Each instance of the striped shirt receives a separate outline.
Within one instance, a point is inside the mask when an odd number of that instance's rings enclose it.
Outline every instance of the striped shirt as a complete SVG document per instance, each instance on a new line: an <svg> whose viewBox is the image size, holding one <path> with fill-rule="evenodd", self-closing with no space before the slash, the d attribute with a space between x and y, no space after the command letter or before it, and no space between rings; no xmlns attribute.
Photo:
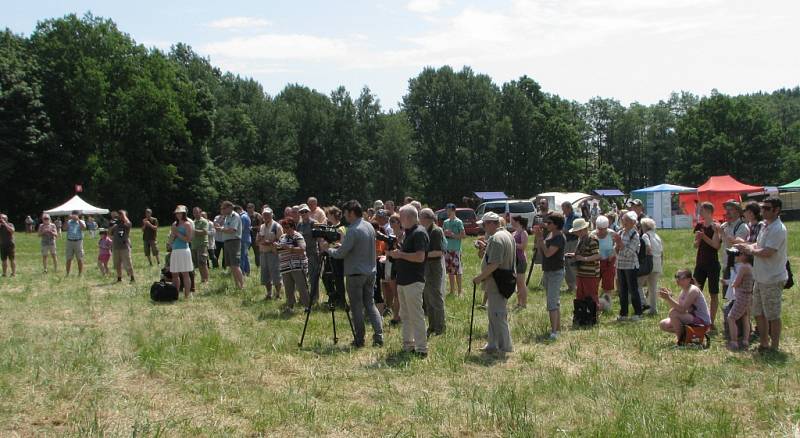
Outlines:
<svg viewBox="0 0 800 438"><path fill-rule="evenodd" d="M308 271L308 259L305 252L295 252L288 249L281 249L278 251L279 257L279 269L281 273L285 273L297 270ZM303 237L299 232L295 231L296 232L283 234L279 240L279 244L289 246L293 248L301 247L305 245L305 241Z"/></svg>
<svg viewBox="0 0 800 438"><path fill-rule="evenodd" d="M580 238L575 253L576 255L584 257L591 257L599 254L599 243L596 237L592 236L588 236L584 238ZM600 277L600 264L598 259L594 261L580 261L576 262L578 277Z"/></svg>
<svg viewBox="0 0 800 438"><path fill-rule="evenodd" d="M617 269L622 270L630 270L639 268L638 254L640 246L640 239L638 233L634 227L631 230L627 231L623 229L619 231L619 234L622 238L622 247L617 254Z"/></svg>

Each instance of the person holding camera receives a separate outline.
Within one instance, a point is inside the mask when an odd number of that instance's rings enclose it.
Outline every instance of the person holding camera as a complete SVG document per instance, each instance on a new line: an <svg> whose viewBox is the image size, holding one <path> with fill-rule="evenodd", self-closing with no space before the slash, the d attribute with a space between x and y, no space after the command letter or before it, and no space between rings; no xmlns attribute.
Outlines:
<svg viewBox="0 0 800 438"><path fill-rule="evenodd" d="M49 215L45 213L42 216L42 222L39 226L38 233L41 239L41 250L43 269L44 273L48 273L47 266L47 259L49 255L52 260L54 272L57 270L56 242L59 234L57 227L53 224Z"/></svg>
<svg viewBox="0 0 800 438"><path fill-rule="evenodd" d="M752 313L756 320L760 341L759 350L771 349L778 350L782 326L781 317L782 293L789 276L786 268L788 259L787 246L788 232L780 217L782 206L781 198L769 197L762 202L761 209L765 224L758 235L755 244L740 243L735 245L738 250L754 257L753 272L754 281Z"/></svg>
<svg viewBox="0 0 800 438"><path fill-rule="evenodd" d="M322 277L323 284L326 289L329 296L329 304L343 308L346 304L345 293L346 295L343 260L334 258L329 256L325 253L324 267ZM341 222L342 212L338 207L332 206L325 209L326 212L327 224L338 232L340 237L338 241L330 242L329 244L341 243L341 239L347 231Z"/></svg>
<svg viewBox="0 0 800 438"><path fill-rule="evenodd" d="M425 285L425 261L429 243L428 232L419 224L418 209L409 203L400 208L400 221L405 231L401 247L392 251L388 254L393 260L393 268L397 270L398 295L400 300L400 314L402 322L403 351L412 352L421 357L426 357L428 352L425 319L423 308L423 292Z"/></svg>
<svg viewBox="0 0 800 438"><path fill-rule="evenodd" d="M83 260L84 256L83 241L83 232L86 228L85 222L79 218L79 211L72 211L66 224L67 230L66 259L66 275L69 275L73 258L77 258L79 276L83 271Z"/></svg>
<svg viewBox="0 0 800 438"><path fill-rule="evenodd" d="M142 221L142 232L144 248L144 253L150 266L153 266L151 255L155 258L156 264L158 267L160 264L157 237L159 223L158 219L152 216L152 209L147 208L144 213L144 217Z"/></svg>
<svg viewBox="0 0 800 438"><path fill-rule="evenodd" d="M436 223L436 216L432 209L424 208L419 212L420 223L425 229L429 237L429 244L425 264L425 286L423 292L423 306L428 319L428 335L443 335L446 329L446 320L444 294L442 287L444 280L444 270L442 257L447 246L443 230Z"/></svg>
<svg viewBox="0 0 800 438"><path fill-rule="evenodd" d="M15 226L8 221L7 215L0 213L0 260L2 260L2 276L6 278L9 262L11 269L11 277L14 277L16 273L15 252L15 240L14 236L15 230Z"/></svg>
<svg viewBox="0 0 800 438"><path fill-rule="evenodd" d="M565 262L564 258L566 243L566 239L563 232L564 222L564 216L557 212L551 212L546 217L543 225L534 225L534 231L536 251L542 254L542 261L543 277L542 282L546 295L546 302L551 328L549 340L557 340L560 330L560 288L565 276Z"/></svg>
<svg viewBox="0 0 800 438"><path fill-rule="evenodd" d="M265 299L270 301L273 297L272 291L273 285L275 288L275 299L280 299L282 282L280 271L280 263L276 245L283 233L281 225L273 219L273 211L270 207L265 207L261 214L263 221L256 239L257 244L260 250L260 275L261 283L265 288Z"/></svg>
<svg viewBox="0 0 800 438"><path fill-rule="evenodd" d="M720 248L722 231L720 225L713 219L714 205L709 202L704 202L699 205L702 222L697 224L694 228L695 237L694 246L697 250L695 267L693 276L701 292L707 281L710 297L710 308L712 331L714 328L719 301L720 285L720 265L718 252Z"/></svg>
<svg viewBox="0 0 800 438"><path fill-rule="evenodd" d="M376 259L375 232L373 226L362 218L363 214L362 207L358 201L352 200L344 204L342 209L349 224L341 244L331 248L326 241L321 244L323 251L327 252L331 258L344 260L344 273L346 277L346 287L349 300L355 337L352 346L359 348L364 346L365 328L364 315L365 311L373 329L373 346L383 346L383 336L382 319L374 301L374 289L376 278Z"/></svg>
<svg viewBox="0 0 800 438"><path fill-rule="evenodd" d="M218 248L223 247L224 253L223 261L225 266L229 268L237 288L244 289L244 280L241 268L241 251L242 221L240 215L234 212L234 206L232 202L228 201L224 201L221 205L221 219L219 223L215 222L215 226L217 238L221 244Z"/></svg>
<svg viewBox="0 0 800 438"><path fill-rule="evenodd" d="M184 292L184 297L188 299L192 290L192 282L190 275L194 269L192 253L190 246L194 233L194 226L192 222L188 217L188 208L184 205L178 205L174 212L176 220L171 226L170 240L172 241L172 250L170 256L170 260L169 269L172 275L172 281L179 292L182 286ZM199 217L199 208L197 214Z"/></svg>
<svg viewBox="0 0 800 438"><path fill-rule="evenodd" d="M131 223L125 210L118 210L118 215L109 230L112 235L112 245L113 249L112 254L113 264L117 274L117 282L122 282L122 267L124 266L130 277L132 284L135 280L131 257L131 249L129 235L131 228ZM79 268L81 263L79 259Z"/></svg>
<svg viewBox="0 0 800 438"><path fill-rule="evenodd" d="M295 289L299 292L300 302L306 310L310 312L310 302L306 277L308 266L308 260L306 254L306 242L302 234L297 231L297 226L293 218L285 218L281 223L283 233L275 246L278 251L281 275L286 294L286 305L283 310L284 313L292 313L297 300Z"/></svg>
<svg viewBox="0 0 800 438"><path fill-rule="evenodd" d="M474 284L483 284L487 297L488 329L487 342L482 351L490 354L499 352L508 353L514 351L508 321L507 299L500 292L493 276L494 272L499 269L508 270L515 270L516 246L513 236L501 225L500 218L495 212L489 212L484 214L479 224L482 224L487 236L486 254L482 261L480 274L473 279Z"/></svg>

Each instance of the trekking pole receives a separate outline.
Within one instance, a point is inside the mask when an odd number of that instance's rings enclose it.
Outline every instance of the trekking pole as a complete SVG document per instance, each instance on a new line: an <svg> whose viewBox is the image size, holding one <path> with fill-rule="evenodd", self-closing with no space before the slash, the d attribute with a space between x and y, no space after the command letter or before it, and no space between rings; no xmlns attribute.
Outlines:
<svg viewBox="0 0 800 438"><path fill-rule="evenodd" d="M476 290L477 286L474 282L473 285L472 304L471 313L470 326L469 335L468 354L470 354L472 345L473 328L474 316L474 312L476 297Z"/></svg>
<svg viewBox="0 0 800 438"><path fill-rule="evenodd" d="M536 251L535 249L532 255L532 258L527 276L526 282L526 286L528 286L533 270L535 262L536 255Z"/></svg>

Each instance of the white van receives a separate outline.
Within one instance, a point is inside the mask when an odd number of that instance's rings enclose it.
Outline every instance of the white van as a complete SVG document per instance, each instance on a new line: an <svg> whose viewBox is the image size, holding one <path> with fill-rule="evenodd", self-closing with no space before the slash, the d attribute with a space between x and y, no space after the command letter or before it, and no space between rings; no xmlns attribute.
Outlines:
<svg viewBox="0 0 800 438"><path fill-rule="evenodd" d="M505 200L491 201L480 204L476 210L476 214L479 220L484 213L491 211L505 218L510 226L510 216L521 216L527 218L529 229L533 224L533 220L536 213L534 203L530 200Z"/></svg>

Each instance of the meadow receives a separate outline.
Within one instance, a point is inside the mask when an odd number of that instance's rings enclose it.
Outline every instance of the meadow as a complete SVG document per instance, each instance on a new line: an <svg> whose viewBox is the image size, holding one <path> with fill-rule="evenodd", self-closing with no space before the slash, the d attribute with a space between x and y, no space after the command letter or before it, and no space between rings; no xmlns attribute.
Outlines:
<svg viewBox="0 0 800 438"><path fill-rule="evenodd" d="M212 270L212 282L201 287L195 299L160 306L149 301L149 286L158 276L158 268L149 268L142 253L140 233L133 233L136 284L101 277L96 267L96 240L87 239L86 274L65 278L63 264L64 239L59 240L59 271L43 274L37 237L18 233L17 238L18 277L0 279L0 436L465 436L797 436L800 432L800 293L797 286L784 294L782 352L728 352L719 336L713 337L711 349L675 348L673 337L658 331L656 318L649 317L638 323L615 323L617 305L592 329L571 329L572 297L562 293L563 333L555 343L547 340L548 322L537 269L531 281L529 308L512 314L511 325L516 352L503 357L478 354L486 335L486 314L476 309L474 352L466 356L472 289L467 286L479 263L472 245L466 244L465 297L447 297L447 334L430 339L430 357L421 359L401 353L400 328L386 325L386 346L353 350L345 316L338 311L339 345L332 344L330 313L314 311L303 349L297 348L305 314L281 315L277 301L264 301L257 274L248 278L246 291L236 291L220 271ZM690 231L665 231L666 273L662 283L674 288L672 275L677 268L693 266L694 253ZM789 224L794 269L800 270L800 224Z"/></svg>

